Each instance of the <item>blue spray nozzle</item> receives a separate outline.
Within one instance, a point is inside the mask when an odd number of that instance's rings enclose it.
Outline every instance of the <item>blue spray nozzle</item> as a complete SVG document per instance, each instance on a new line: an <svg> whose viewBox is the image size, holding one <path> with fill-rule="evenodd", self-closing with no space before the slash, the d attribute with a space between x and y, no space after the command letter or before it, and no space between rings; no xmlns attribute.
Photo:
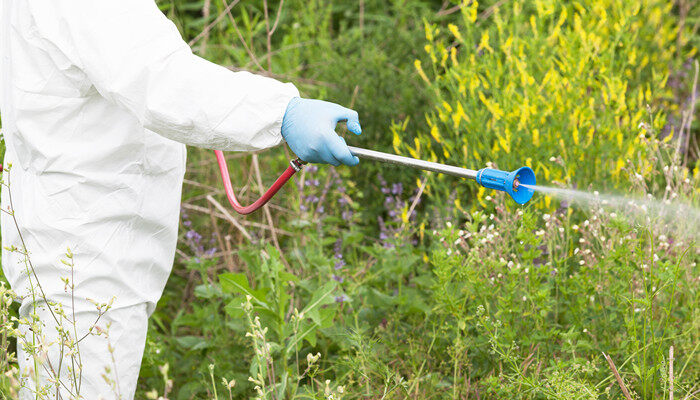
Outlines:
<svg viewBox="0 0 700 400"><path fill-rule="evenodd" d="M528 187L522 186L523 185L531 186L536 184L536 180L535 175L532 169L528 167L522 167L514 171L510 172L487 168L483 168L477 172L476 182L485 187L506 192L519 204L526 204L533 196L534 190Z"/></svg>

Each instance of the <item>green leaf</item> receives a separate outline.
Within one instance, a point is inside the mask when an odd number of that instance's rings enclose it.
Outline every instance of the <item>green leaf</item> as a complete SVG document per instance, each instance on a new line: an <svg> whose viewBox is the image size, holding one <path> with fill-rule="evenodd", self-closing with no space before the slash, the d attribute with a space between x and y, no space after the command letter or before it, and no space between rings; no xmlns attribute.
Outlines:
<svg viewBox="0 0 700 400"><path fill-rule="evenodd" d="M194 295L199 298L208 299L216 297L221 297L223 294L220 287L218 285L206 284L202 284L195 287L194 291Z"/></svg>
<svg viewBox="0 0 700 400"><path fill-rule="evenodd" d="M307 315L313 310L324 305L331 303L334 301L332 297L333 292L336 290L336 281L329 281L323 286L317 289L313 294L311 301L307 305L302 311L301 313Z"/></svg>
<svg viewBox="0 0 700 400"><path fill-rule="evenodd" d="M219 275L219 278L222 290L227 293L239 293L245 295L249 295L261 303L265 305L265 298L267 290L263 289L257 290L252 289L249 284L246 275L242 273L226 273Z"/></svg>
<svg viewBox="0 0 700 400"><path fill-rule="evenodd" d="M210 347L210 346L204 338L195 336L182 336L175 339L178 345L183 348L190 350L199 350L204 349Z"/></svg>
<svg viewBox="0 0 700 400"><path fill-rule="evenodd" d="M318 327L316 324L307 322L301 325L301 331L295 336L297 337L292 336L292 340L287 346L287 354L293 350L295 344L297 344L303 340L305 340L312 346L316 346L317 342L317 333Z"/></svg>
<svg viewBox="0 0 700 400"><path fill-rule="evenodd" d="M644 377L640 369L637 365L633 363L632 366L635 373L639 378L644 379Z"/></svg>
<svg viewBox="0 0 700 400"><path fill-rule="evenodd" d="M299 282L299 278L293 274L290 273L285 271L280 271L279 274L279 278L281 281L288 282L288 281L295 282Z"/></svg>

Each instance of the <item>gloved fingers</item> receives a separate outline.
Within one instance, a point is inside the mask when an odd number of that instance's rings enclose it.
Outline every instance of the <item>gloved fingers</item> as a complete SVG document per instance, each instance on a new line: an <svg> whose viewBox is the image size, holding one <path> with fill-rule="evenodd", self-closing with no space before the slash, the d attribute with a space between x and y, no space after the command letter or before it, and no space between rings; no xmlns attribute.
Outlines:
<svg viewBox="0 0 700 400"><path fill-rule="evenodd" d="M362 133L362 129L359 121L359 117L358 113L354 110L343 107L338 105L339 110L338 115L336 118L336 123L342 121L347 121L347 128L356 135L360 135Z"/></svg>
<svg viewBox="0 0 700 400"><path fill-rule="evenodd" d="M330 164L331 165L338 167L341 163L338 159L336 159L333 153L329 150L328 150L320 157L321 159L320 163Z"/></svg>
<svg viewBox="0 0 700 400"><path fill-rule="evenodd" d="M359 159L351 153L343 138L336 136L329 144L329 148L334 158L344 164L350 166L354 166L359 163Z"/></svg>

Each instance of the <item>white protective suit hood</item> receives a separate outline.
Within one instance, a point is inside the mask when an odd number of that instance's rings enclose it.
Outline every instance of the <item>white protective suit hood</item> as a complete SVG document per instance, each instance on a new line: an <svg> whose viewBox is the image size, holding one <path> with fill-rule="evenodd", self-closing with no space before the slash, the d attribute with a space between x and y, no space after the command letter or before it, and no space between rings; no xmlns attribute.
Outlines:
<svg viewBox="0 0 700 400"><path fill-rule="evenodd" d="M234 72L193 55L173 24L158 9L153 0L4 0L0 2L1 114L6 147L5 165L12 164L10 179L14 211L39 280L48 298L67 306L72 303L61 279L68 273L61 261L68 247L74 252L76 311L89 314L94 308L85 298L106 302L115 296L114 309L138 309L145 319L152 313L171 271L176 244L182 182L185 169L185 144L224 150L260 150L281 143L280 127L288 101L299 94L295 86L245 72ZM14 291L23 297L20 314L27 315L32 307L26 269L19 253L2 250L3 270ZM142 321L134 324L137 355L125 356L126 375L133 374L135 357L140 362L146 324ZM22 247L11 217L2 213L2 246ZM136 376L120 376L123 399L133 395L139 365L135 365ZM84 399L97 394L110 399L97 387L85 389ZM2 208L9 207L7 189L3 187Z"/></svg>

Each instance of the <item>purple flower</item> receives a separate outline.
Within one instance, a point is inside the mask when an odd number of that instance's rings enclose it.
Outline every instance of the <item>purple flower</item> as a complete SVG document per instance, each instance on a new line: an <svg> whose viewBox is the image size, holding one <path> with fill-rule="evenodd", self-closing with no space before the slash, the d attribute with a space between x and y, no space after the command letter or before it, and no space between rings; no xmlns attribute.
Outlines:
<svg viewBox="0 0 700 400"><path fill-rule="evenodd" d="M333 279L340 283L343 283L344 279L343 277L336 275L332 275Z"/></svg>
<svg viewBox="0 0 700 400"><path fill-rule="evenodd" d="M335 297L335 301L342 304L343 303L350 300L350 299L347 295L343 294L341 296L337 296Z"/></svg>
<svg viewBox="0 0 700 400"><path fill-rule="evenodd" d="M192 222L188 220L184 220L183 223L184 226L186 227L190 227L192 223Z"/></svg>
<svg viewBox="0 0 700 400"><path fill-rule="evenodd" d="M186 231L185 238L194 242L197 243L201 240L202 236L200 234L193 230Z"/></svg>
<svg viewBox="0 0 700 400"><path fill-rule="evenodd" d="M340 259L335 264L334 268L337 270L338 270L344 267L346 264L344 260Z"/></svg>

